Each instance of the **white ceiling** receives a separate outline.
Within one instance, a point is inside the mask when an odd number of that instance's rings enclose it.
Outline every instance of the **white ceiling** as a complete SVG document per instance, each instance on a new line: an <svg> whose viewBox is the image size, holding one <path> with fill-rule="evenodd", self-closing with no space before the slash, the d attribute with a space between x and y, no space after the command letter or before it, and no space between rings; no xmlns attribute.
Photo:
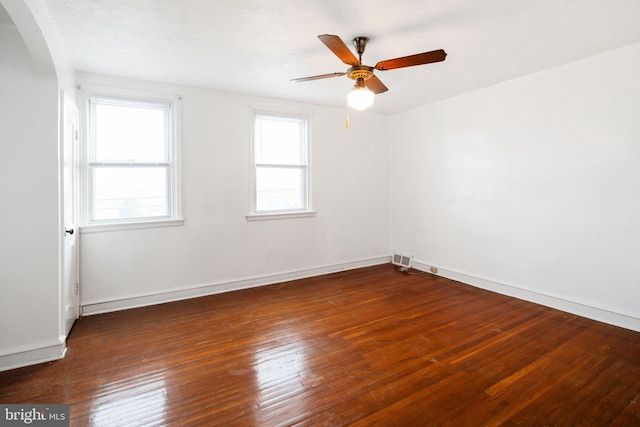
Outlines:
<svg viewBox="0 0 640 427"><path fill-rule="evenodd" d="M350 39L361 34L371 39L363 58L364 64L373 65L378 61L443 48L449 54L445 62L376 73L390 90L377 96L372 111L387 114L401 111L640 41L640 0L369 0L364 2L333 0L43 0L78 71L111 75L333 106L345 106L345 96L353 84L346 76L303 83L289 82L293 78L343 71L348 68L316 38L320 34L338 34L351 48Z"/></svg>

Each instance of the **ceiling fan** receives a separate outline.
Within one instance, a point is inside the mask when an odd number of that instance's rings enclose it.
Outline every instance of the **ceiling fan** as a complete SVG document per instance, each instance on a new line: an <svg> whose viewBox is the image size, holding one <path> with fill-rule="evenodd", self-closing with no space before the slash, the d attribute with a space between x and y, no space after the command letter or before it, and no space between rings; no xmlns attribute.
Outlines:
<svg viewBox="0 0 640 427"><path fill-rule="evenodd" d="M374 70L383 71L444 61L447 55L445 51L441 49L378 62L374 67L362 64L362 57L369 38L365 37L355 37L353 41L358 57L356 57L343 41L338 36L325 34L317 37L344 63L351 66L346 72L338 72L294 79L290 81L302 82L346 75L355 81L354 89L347 95L347 101L350 107L362 111L373 104L374 94L379 94L389 90L378 77L374 75Z"/></svg>

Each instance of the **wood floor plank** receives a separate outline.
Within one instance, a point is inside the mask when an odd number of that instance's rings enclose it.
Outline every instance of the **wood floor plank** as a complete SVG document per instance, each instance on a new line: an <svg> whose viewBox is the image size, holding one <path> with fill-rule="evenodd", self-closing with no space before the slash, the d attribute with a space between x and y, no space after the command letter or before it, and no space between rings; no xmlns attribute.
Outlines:
<svg viewBox="0 0 640 427"><path fill-rule="evenodd" d="M69 336L67 356L63 360L0 373L0 403L70 403L72 426L283 426L566 425L640 425L640 334L527 302L485 291L425 273L405 274L390 265L377 266L184 301L88 317L79 320Z"/></svg>

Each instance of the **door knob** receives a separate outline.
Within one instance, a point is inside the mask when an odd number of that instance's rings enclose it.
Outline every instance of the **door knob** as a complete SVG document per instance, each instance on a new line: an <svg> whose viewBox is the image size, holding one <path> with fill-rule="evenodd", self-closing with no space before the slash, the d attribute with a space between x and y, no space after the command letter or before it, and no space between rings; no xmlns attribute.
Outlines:
<svg viewBox="0 0 640 427"><path fill-rule="evenodd" d="M64 231L68 234L73 235L74 233L74 229L67 229Z"/></svg>

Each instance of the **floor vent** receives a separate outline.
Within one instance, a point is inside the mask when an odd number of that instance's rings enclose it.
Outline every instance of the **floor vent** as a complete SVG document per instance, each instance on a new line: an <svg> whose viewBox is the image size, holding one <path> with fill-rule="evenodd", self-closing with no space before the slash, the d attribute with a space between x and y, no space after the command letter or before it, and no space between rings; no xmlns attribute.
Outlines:
<svg viewBox="0 0 640 427"><path fill-rule="evenodd" d="M403 269L407 269L411 268L411 264L412 262L413 256L399 253L394 253L392 259L392 264L397 265L401 267L403 267Z"/></svg>

